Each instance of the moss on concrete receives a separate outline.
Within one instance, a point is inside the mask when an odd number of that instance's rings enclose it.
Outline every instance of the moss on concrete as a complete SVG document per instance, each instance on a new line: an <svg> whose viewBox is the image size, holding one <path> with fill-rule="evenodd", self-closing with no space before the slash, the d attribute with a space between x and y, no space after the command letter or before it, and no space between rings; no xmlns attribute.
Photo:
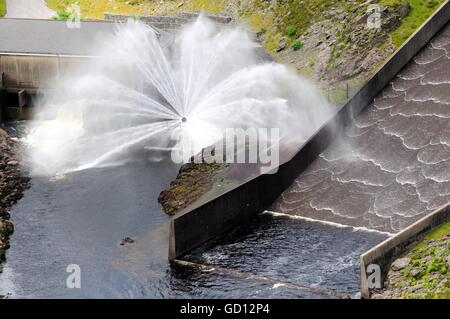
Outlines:
<svg viewBox="0 0 450 319"><path fill-rule="evenodd" d="M224 164L191 163L189 163L182 166L177 177L159 196L158 200L166 214L172 215L193 203L210 190L211 190L218 179L219 173L228 166Z"/></svg>

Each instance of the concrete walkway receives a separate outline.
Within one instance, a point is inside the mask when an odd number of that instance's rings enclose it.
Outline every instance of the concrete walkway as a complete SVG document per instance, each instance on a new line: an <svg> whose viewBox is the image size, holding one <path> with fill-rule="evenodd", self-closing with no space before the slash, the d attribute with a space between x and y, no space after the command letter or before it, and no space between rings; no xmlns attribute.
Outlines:
<svg viewBox="0 0 450 319"><path fill-rule="evenodd" d="M41 19L48 19L55 15L55 11L48 8L43 0L7 0L6 3L7 12L5 18L18 18Z"/></svg>

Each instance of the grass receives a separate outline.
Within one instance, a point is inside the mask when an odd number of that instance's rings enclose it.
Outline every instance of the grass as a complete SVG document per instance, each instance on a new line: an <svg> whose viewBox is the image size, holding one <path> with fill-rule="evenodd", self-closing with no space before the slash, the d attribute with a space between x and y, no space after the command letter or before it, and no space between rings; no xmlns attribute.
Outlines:
<svg viewBox="0 0 450 319"><path fill-rule="evenodd" d="M287 29L287 32L288 36L293 37L297 34L297 30L296 26L291 26L293 25L289 26Z"/></svg>
<svg viewBox="0 0 450 319"><path fill-rule="evenodd" d="M425 236L425 238L419 243L415 246L415 249L418 250L423 249L427 244L427 242L431 240L435 240L443 237L450 233L450 221L449 221L431 232ZM450 247L447 247L447 248L450 253Z"/></svg>
<svg viewBox="0 0 450 319"><path fill-rule="evenodd" d="M350 12L356 6L365 2L365 0L357 0L351 3L343 1L331 0L279 0L277 6L271 10L265 10L270 5L270 1L258 0L248 0L245 5L242 1L237 13L256 31L264 30L266 50L274 53L281 37L287 36L288 45L292 45L296 38L304 33L312 23L324 18L323 14L331 7L340 7L345 11ZM103 19L104 12L118 13L136 16L148 14L167 15L172 15L182 11L204 11L215 14L222 12L227 5L228 0L202 0L166 1L162 3L158 0L46 0L47 5L58 13L65 11L70 4L78 4L81 8L81 18ZM436 10L446 0L380 0L376 2L382 6L395 7L409 1L411 9L407 17L403 19L398 29L391 34L392 43L397 47L401 46ZM5 0L0 0L0 17L2 13L2 4L4 9ZM180 2L184 4L179 7Z"/></svg>
<svg viewBox="0 0 450 319"><path fill-rule="evenodd" d="M410 266L403 270L404 282L413 287L419 284L427 289L418 289L416 293L407 293L402 296L406 298L444 298L446 299L450 297L450 280L442 287L437 288L443 278L450 279L449 267L447 265L447 256L450 255L450 241L445 247L437 246L430 246L430 241L439 242L439 240L447 238L450 233L450 221L448 221L425 236L423 240L413 246L413 247L407 255L412 259ZM412 269L420 271L419 275L414 277L411 274ZM427 262L426 256L431 259ZM401 283L396 287L401 288ZM437 273L441 277L435 277Z"/></svg>
<svg viewBox="0 0 450 319"><path fill-rule="evenodd" d="M217 0L213 1L203 0L188 0L180 7L177 6L183 1L165 1L163 5L157 0L94 0L45 0L48 7L58 12L66 10L69 5L78 4L81 8L81 17L84 18L102 19L105 11L106 12L136 16L148 14L163 14L172 15L180 11L206 11L212 13L219 13L228 2L225 0Z"/></svg>
<svg viewBox="0 0 450 319"><path fill-rule="evenodd" d="M289 45L292 45L295 40L307 30L310 25L316 21L323 19L323 13L329 8L333 6L343 6L343 1L327 0L279 0L277 6L271 10L267 10L271 1L255 0L250 0L246 6L241 6L238 13L241 18L249 23L254 30L265 30L265 47L270 52L275 52L277 46L281 38L285 36ZM364 2L362 0L356 0L355 4Z"/></svg>
<svg viewBox="0 0 450 319"><path fill-rule="evenodd" d="M6 12L6 0L0 0L0 17L1 17L5 16Z"/></svg>
<svg viewBox="0 0 450 319"><path fill-rule="evenodd" d="M110 12L115 13L128 14L132 15L137 14L143 10L143 6L136 4L137 5L129 4L134 2L130 1L128 5L125 1L115 0L110 1L108 0L98 0L94 1L90 0L46 0L47 6L52 9L59 13L66 11L69 6L73 4L78 4L81 9L81 18L87 18L102 19L104 15L104 12Z"/></svg>
<svg viewBox="0 0 450 319"><path fill-rule="evenodd" d="M423 23L438 9L445 0L409 0L410 6L410 13L402 21L398 29L394 31L391 35L392 42L397 48L401 46ZM381 2L388 2L397 1L399 0L385 0Z"/></svg>

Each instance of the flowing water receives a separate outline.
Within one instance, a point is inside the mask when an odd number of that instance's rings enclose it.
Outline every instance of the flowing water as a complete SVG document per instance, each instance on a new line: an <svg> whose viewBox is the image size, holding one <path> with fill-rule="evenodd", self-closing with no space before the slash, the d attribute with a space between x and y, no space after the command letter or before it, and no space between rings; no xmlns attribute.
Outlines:
<svg viewBox="0 0 450 319"><path fill-rule="evenodd" d="M348 128L341 140L336 142L318 157L273 206L272 210L283 213L394 233L408 226L428 213L450 202L450 72L450 25L447 25L382 92L374 101L356 120L355 125Z"/></svg>
<svg viewBox="0 0 450 319"><path fill-rule="evenodd" d="M56 89L40 103L35 124L27 141L32 144L33 174L60 174L97 167L116 166L134 159L136 155L145 152L154 160L159 160L169 153L178 163L185 162L193 155L224 137L226 129L277 128L281 132L276 144L302 143L333 114L327 103L309 82L280 64L262 62L256 51L257 46L244 31L238 28L220 28L206 18L201 17L194 23L187 26L173 37L172 41L161 40L153 29L141 23L131 21L118 27L114 35L105 36L103 40L96 44L92 59L84 65L77 65L57 78L51 86Z"/></svg>
<svg viewBox="0 0 450 319"><path fill-rule="evenodd" d="M384 235L266 214L261 215L250 224L194 252L187 260L209 266L203 270L184 266L170 267L168 260L168 218L161 212L157 202L158 193L176 175L177 167L169 163L142 162L119 167L95 169L71 174L63 179L34 178L32 187L10 213L15 227L3 272L0 276L0 293L15 298L219 298L335 298L332 292L347 293L355 297L359 290L359 254L386 238ZM70 289L66 287L67 267L75 263L81 267L81 289ZM136 242L119 245L124 237L131 237ZM224 267L226 271L219 270L217 266Z"/></svg>

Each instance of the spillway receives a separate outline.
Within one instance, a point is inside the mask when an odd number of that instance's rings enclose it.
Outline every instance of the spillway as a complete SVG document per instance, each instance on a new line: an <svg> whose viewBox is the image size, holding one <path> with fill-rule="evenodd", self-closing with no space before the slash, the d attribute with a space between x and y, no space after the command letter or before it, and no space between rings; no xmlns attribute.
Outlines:
<svg viewBox="0 0 450 319"><path fill-rule="evenodd" d="M400 231L425 215L450 201L450 72L450 25L448 24L396 77L379 95L368 108L357 117L354 123L303 172L272 206L271 210L282 213L393 233Z"/></svg>

